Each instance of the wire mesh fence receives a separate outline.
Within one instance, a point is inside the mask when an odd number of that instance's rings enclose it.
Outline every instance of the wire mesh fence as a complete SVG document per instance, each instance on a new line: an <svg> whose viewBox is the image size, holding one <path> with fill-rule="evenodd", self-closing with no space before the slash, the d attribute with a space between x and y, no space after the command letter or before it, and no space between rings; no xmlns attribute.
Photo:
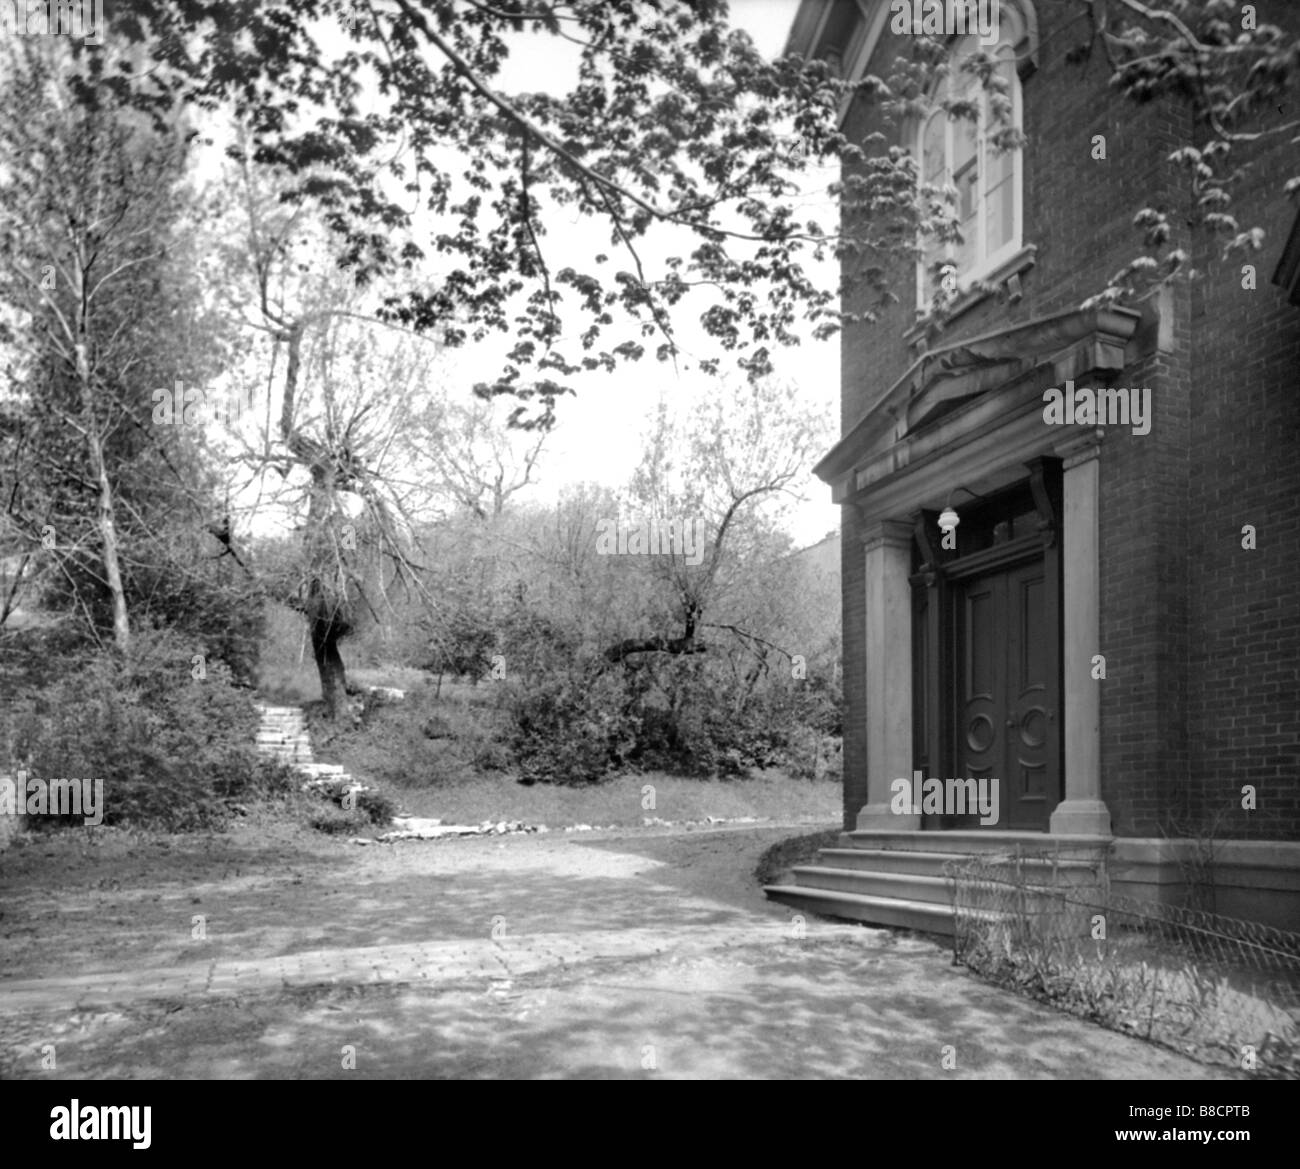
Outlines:
<svg viewBox="0 0 1300 1169"><path fill-rule="evenodd" d="M1102 858L1056 852L967 856L944 866L954 891L954 960L988 980L1054 1004L1110 1028L1168 1046L1204 1062L1224 1065L1269 1077L1300 1078L1300 935L1196 909L1138 899L1112 890Z"/></svg>

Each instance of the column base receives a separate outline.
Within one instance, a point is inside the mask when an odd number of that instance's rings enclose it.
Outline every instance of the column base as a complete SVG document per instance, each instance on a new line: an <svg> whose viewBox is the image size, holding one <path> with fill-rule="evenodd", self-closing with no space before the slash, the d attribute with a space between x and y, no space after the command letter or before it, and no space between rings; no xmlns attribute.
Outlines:
<svg viewBox="0 0 1300 1169"><path fill-rule="evenodd" d="M1091 799L1063 800L1052 813L1049 822L1049 832L1053 835L1084 835L1108 837L1112 835L1110 813L1104 801Z"/></svg>
<svg viewBox="0 0 1300 1169"><path fill-rule="evenodd" d="M917 814L898 814L892 811L889 803L865 804L860 810L857 816L856 826L858 831L921 831L921 816Z"/></svg>

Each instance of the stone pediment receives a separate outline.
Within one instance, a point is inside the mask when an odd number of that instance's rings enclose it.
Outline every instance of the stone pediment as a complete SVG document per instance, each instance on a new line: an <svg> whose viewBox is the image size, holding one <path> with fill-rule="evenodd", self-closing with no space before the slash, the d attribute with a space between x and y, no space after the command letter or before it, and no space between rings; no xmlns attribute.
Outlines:
<svg viewBox="0 0 1300 1169"><path fill-rule="evenodd" d="M1138 330L1140 314L1127 308L1101 307L1084 310L1072 310L942 346L923 353L816 467L814 473L834 487L837 501L861 487L857 470L867 464L903 466L911 460L912 448L930 448L939 443L960 442L963 429L985 428L996 417L1001 399L1008 405L1023 406L1023 394L1014 390L1038 370L1054 385L1098 371L1121 371L1127 363L1126 348Z"/></svg>

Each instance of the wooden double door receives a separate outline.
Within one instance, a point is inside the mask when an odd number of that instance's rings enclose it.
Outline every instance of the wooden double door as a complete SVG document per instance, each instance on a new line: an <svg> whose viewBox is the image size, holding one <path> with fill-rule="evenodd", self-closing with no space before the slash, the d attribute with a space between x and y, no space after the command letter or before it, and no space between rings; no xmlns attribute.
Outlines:
<svg viewBox="0 0 1300 1169"><path fill-rule="evenodd" d="M963 515L956 549L945 552L936 540L937 514L928 512L917 514L913 586L914 767L926 778L982 779L998 785L998 821L984 826L976 815L925 814L925 829L981 828L1047 832L1050 816L1062 797L1063 715L1061 704L1062 602L1059 529L1060 461L1043 459L1030 466L1034 477L1028 485L1008 491Z"/></svg>
<svg viewBox="0 0 1300 1169"><path fill-rule="evenodd" d="M954 747L957 776L987 779L998 783L999 823L993 827L1017 830L1047 830L1049 814L1057 801L1054 763L1059 754L1060 737L1056 680L1053 675L1046 568L1041 560L959 581L954 590L956 665Z"/></svg>

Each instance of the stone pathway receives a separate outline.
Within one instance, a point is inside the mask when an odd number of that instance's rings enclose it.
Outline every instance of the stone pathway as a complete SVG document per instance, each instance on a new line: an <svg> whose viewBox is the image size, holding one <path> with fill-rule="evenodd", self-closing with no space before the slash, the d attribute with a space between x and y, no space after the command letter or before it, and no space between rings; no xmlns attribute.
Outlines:
<svg viewBox="0 0 1300 1169"><path fill-rule="evenodd" d="M714 926L683 927L668 937L661 928L611 930L584 934L548 933L493 939L466 939L354 948L325 949L259 960L220 961L55 979L0 982L0 1016L55 1007L75 1010L168 998L207 999L317 985L346 984L451 984L488 979L510 979L553 969L564 970L588 964L627 961L671 953L684 958L740 948L801 941L811 928L778 921L736 927ZM818 942L834 938L871 944L875 936L852 923L817 922L814 931Z"/></svg>

